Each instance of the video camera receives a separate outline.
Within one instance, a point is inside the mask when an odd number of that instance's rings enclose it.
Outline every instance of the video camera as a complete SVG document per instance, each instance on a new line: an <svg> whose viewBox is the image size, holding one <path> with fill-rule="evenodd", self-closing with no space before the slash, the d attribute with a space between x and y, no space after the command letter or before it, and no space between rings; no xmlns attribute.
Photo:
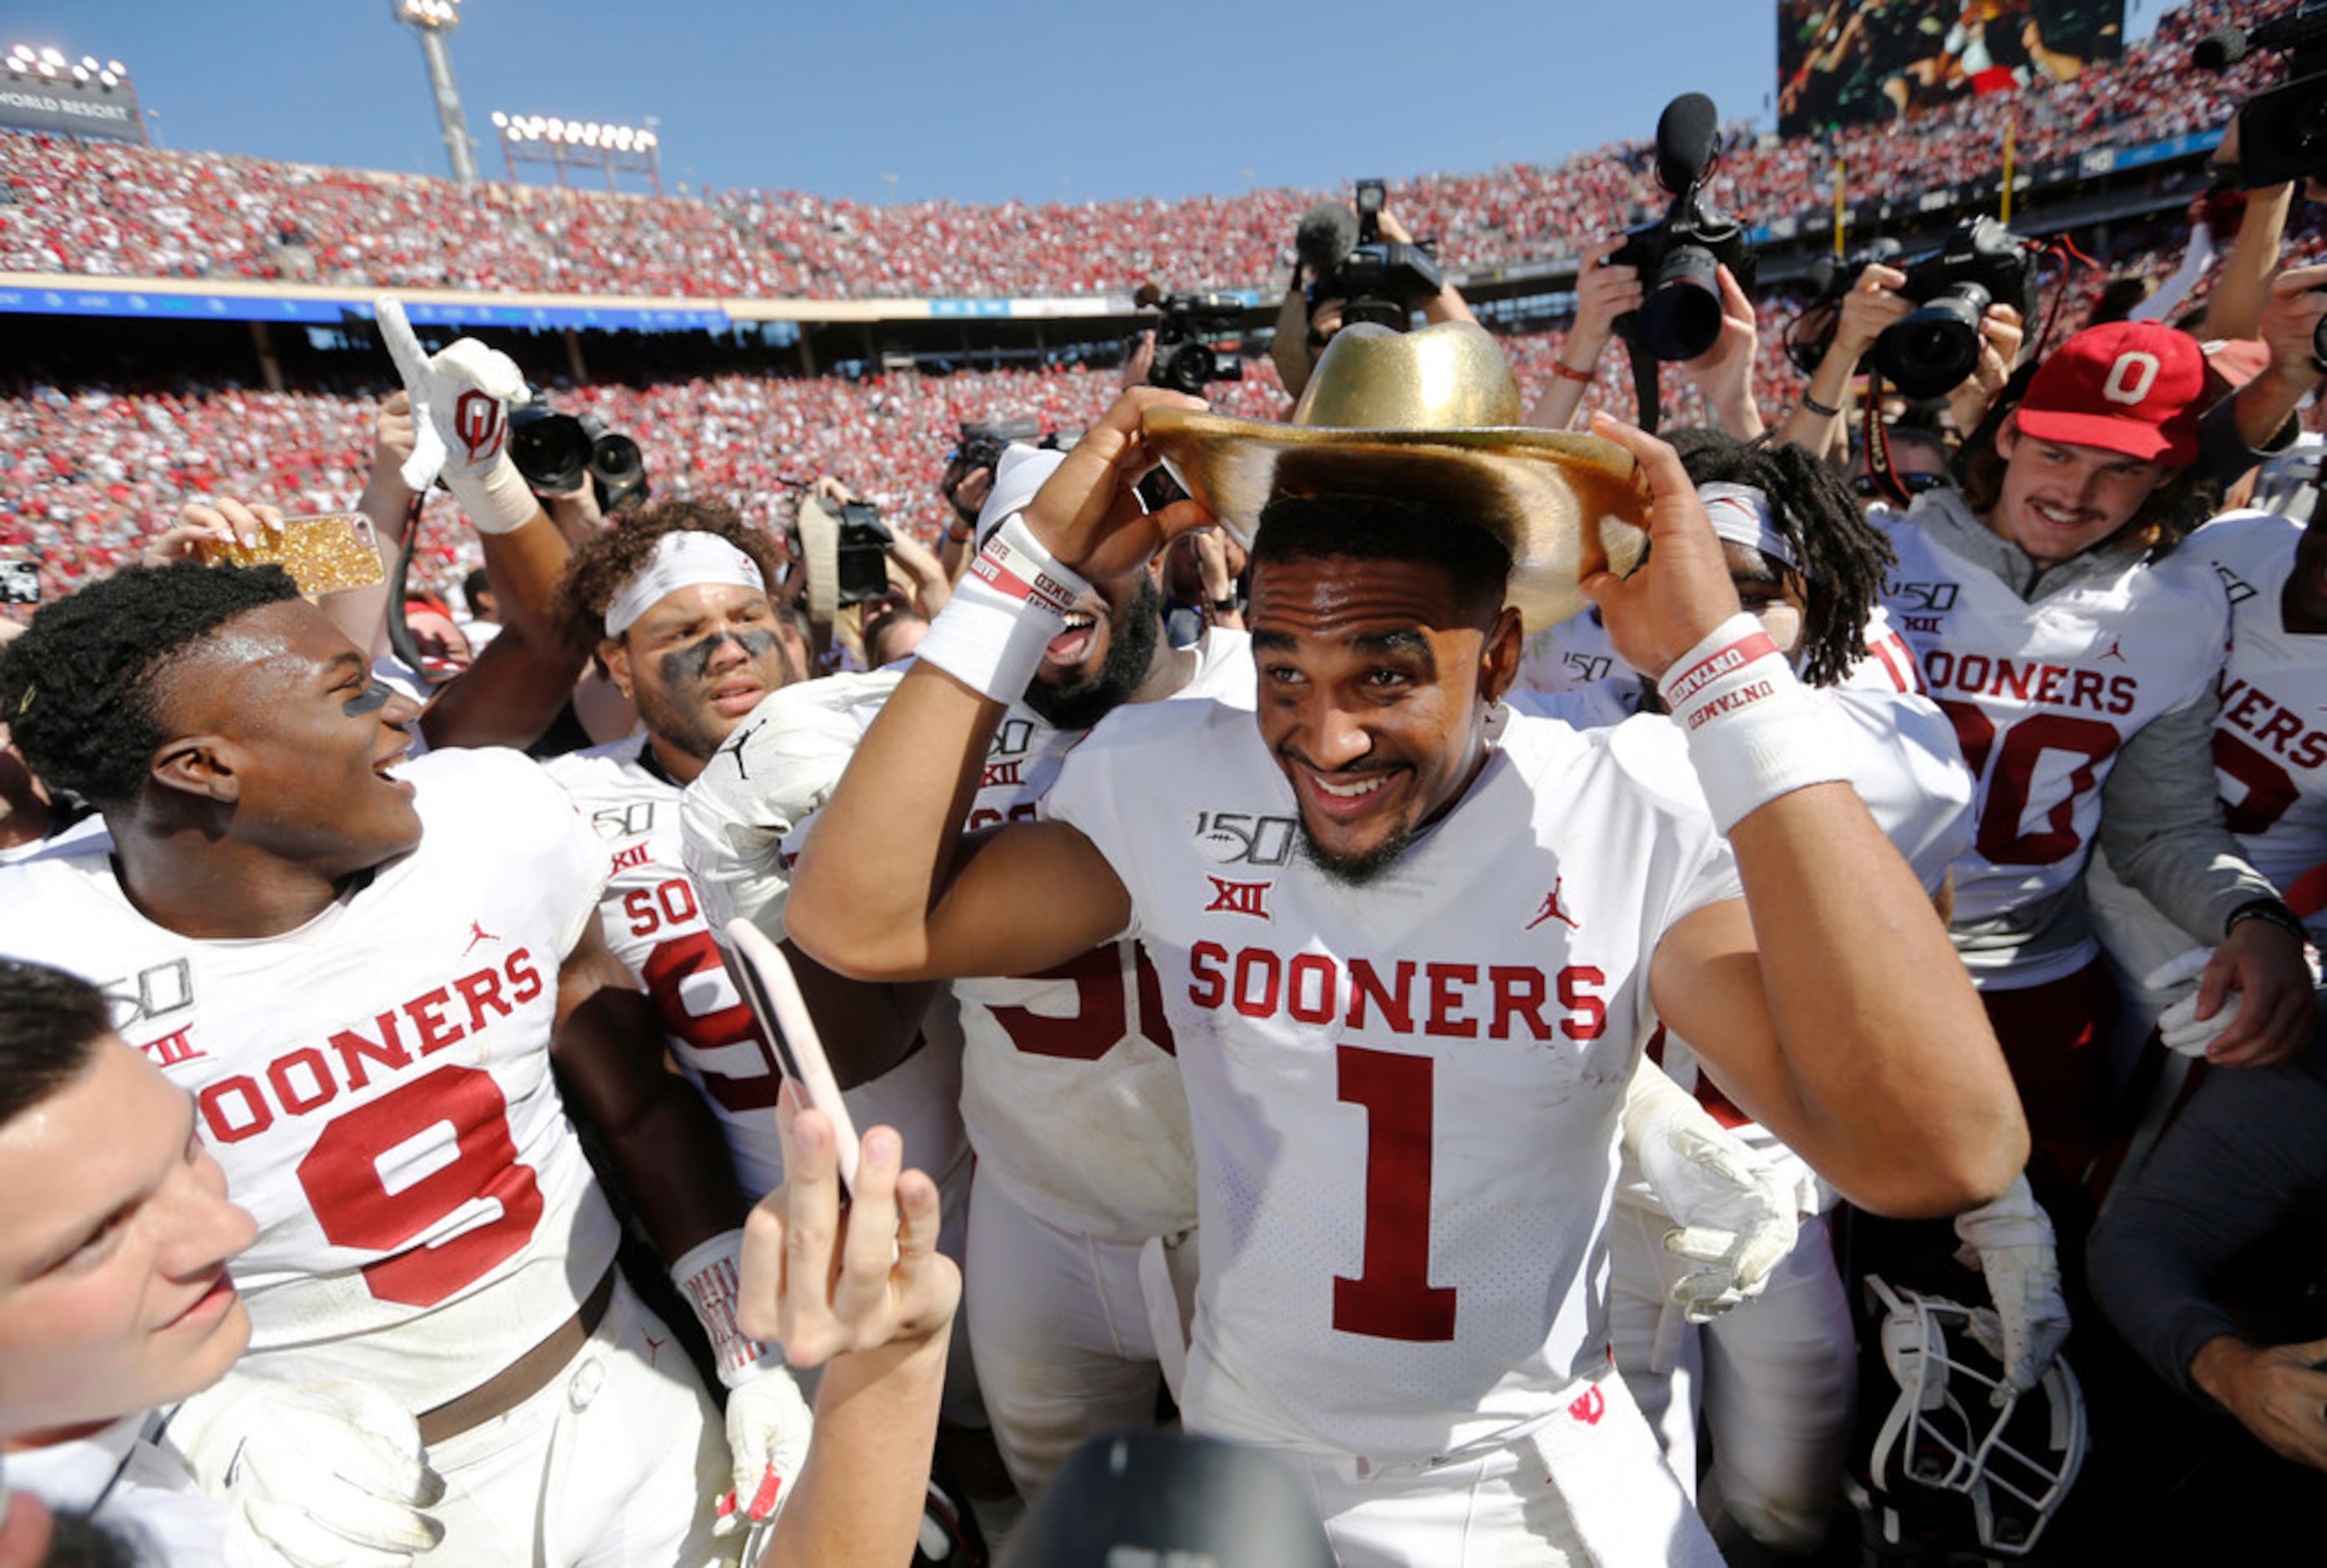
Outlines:
<svg viewBox="0 0 2327 1568"><path fill-rule="evenodd" d="M877 505L862 500L844 502L839 509L836 557L838 592L837 603L842 607L884 598L890 587L886 559L896 536L882 519Z"/></svg>
<svg viewBox="0 0 2327 1568"><path fill-rule="evenodd" d="M536 494L568 494L579 489L585 478L591 482L603 514L645 501L650 493L643 454L632 438L612 431L596 415L572 415L550 408L537 394L531 400L509 409L509 455L520 473Z"/></svg>
<svg viewBox="0 0 2327 1568"><path fill-rule="evenodd" d="M1154 350L1147 378L1148 384L1201 397L1210 382L1241 380L1243 372L1241 353L1219 347L1206 338L1233 330L1247 307L1233 296L1211 293L1164 294L1152 285L1143 285L1135 298L1140 309L1154 308L1163 313L1155 331Z"/></svg>
<svg viewBox="0 0 2327 1568"><path fill-rule="evenodd" d="M1313 238L1311 219L1304 219L1300 247L1319 275L1307 293L1311 313L1322 299L1343 300L1342 324L1369 321L1401 331L1408 328L1415 305L1441 293L1445 277L1432 244L1383 240L1378 219L1386 200L1386 182L1375 179L1357 181L1355 185L1356 229L1354 243L1344 246L1334 243L1346 230Z"/></svg>
<svg viewBox="0 0 2327 1568"><path fill-rule="evenodd" d="M2213 70L2225 70L2257 48L2286 54L2290 80L2252 99L2238 111L2239 178L2248 190L2327 173L2327 0L2305 0L2296 10L2248 31L2229 25L2218 29L2196 44L2192 58L2197 66Z"/></svg>
<svg viewBox="0 0 2327 1568"><path fill-rule="evenodd" d="M1005 450L1014 443L1051 444L1037 419L1021 418L1010 420L961 422L958 441L939 481L938 490L967 528L976 523L978 508L966 505L959 497L959 488L972 473L981 469L993 472Z"/></svg>
<svg viewBox="0 0 2327 1568"><path fill-rule="evenodd" d="M1692 359L1708 351L1717 341L1724 316L1716 270L1725 264L1743 288L1752 287L1757 263L1740 223L1717 210L1704 195L1702 182L1717 159L1717 110L1710 98L1691 92L1671 100L1660 116L1655 138L1658 182L1674 199L1661 220L1626 230L1625 243L1605 264L1636 268L1645 286L1644 304L1617 320L1613 330L1630 344L1659 362Z"/></svg>
<svg viewBox="0 0 2327 1568"><path fill-rule="evenodd" d="M2035 315L2037 261L2030 244L1991 218L1980 217L1958 227L1936 250L1902 260L1895 241L1879 241L1856 255L1834 275L1824 298L1803 315L1808 322L1822 308L1827 313L1815 330L1789 338L1788 353L1804 375L1812 374L1830 346L1841 300L1868 266L1880 264L1902 269L1906 279L1898 293L1920 307L1880 334L1869 356L1874 369L1903 395L1915 400L1943 395L1964 381L1977 367L1982 345L1980 328L1986 312L1992 303L2009 304L2026 321Z"/></svg>

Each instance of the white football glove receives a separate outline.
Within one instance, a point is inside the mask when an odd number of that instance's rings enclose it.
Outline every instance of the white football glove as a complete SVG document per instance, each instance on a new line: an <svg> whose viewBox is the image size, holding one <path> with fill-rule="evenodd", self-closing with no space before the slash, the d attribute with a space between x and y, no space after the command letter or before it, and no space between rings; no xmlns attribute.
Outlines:
<svg viewBox="0 0 2327 1568"><path fill-rule="evenodd" d="M728 1388L725 1425L731 1457L732 1492L721 1501L715 1535L719 1537L748 1524L754 1538L743 1561L758 1563L762 1534L786 1501L808 1456L813 1427L812 1414L790 1369L780 1364L780 1353L770 1352L765 1358L746 1368Z"/></svg>
<svg viewBox="0 0 2327 1568"><path fill-rule="evenodd" d="M1760 1293L1772 1270L1792 1251L1799 1229L1794 1187L1734 1135L1722 1129L1695 1099L1644 1058L1628 1090L1622 1133L1653 1192L1677 1224L1662 1238L1667 1253L1702 1265L1687 1273L1670 1288L1670 1298L1691 1323L1704 1323Z"/></svg>
<svg viewBox="0 0 2327 1568"><path fill-rule="evenodd" d="M683 858L715 931L734 918L749 919L774 941L785 938L783 913L791 877L784 845L796 828L827 801L864 731L852 709L885 699L901 677L896 671L874 671L793 683L770 695L743 720L682 797Z"/></svg>
<svg viewBox="0 0 2327 1568"><path fill-rule="evenodd" d="M2145 988L2154 992L2179 993L2175 1000L2162 1012L2156 1023L2163 1043L2170 1050L2185 1056L2203 1059L2210 1043L2235 1022L2243 1003L2243 992L2229 990L2213 1016L2201 1022L2196 1018L2200 978L2213 956L2211 947L2198 947L2190 950L2159 966L2140 982Z"/></svg>
<svg viewBox="0 0 2327 1568"><path fill-rule="evenodd" d="M671 1277L706 1330L720 1379L728 1391L725 1422L734 1489L719 1501L715 1535L724 1536L746 1525L754 1529L771 1520L789 1498L789 1488L808 1458L813 1416L780 1353L743 1334L735 1319L743 1231L739 1227L698 1244L672 1267Z"/></svg>
<svg viewBox="0 0 2327 1568"><path fill-rule="evenodd" d="M378 325L408 394L415 427L415 449L401 467L405 485L422 494L439 475L479 532L498 535L513 531L541 513L541 506L509 454L509 407L528 396L524 376L509 356L470 338L461 338L432 358L425 354L397 301L383 296L374 303Z"/></svg>
<svg viewBox="0 0 2327 1568"><path fill-rule="evenodd" d="M424 1510L442 1499L445 1483L428 1466L414 1417L402 1405L372 1385L350 1381L295 1385L248 1375L231 1375L182 1404L169 1420L164 1442L182 1456L202 1491L237 1505L239 1526L279 1558L305 1568L349 1564L362 1568L403 1568L443 1538L443 1526Z"/></svg>
<svg viewBox="0 0 2327 1568"><path fill-rule="evenodd" d="M1975 1339L2003 1365L2009 1386L2022 1394L2033 1387L2054 1358L2071 1329L2070 1316L2061 1288L2053 1227L2022 1176L1995 1201L1958 1217L1954 1227L1961 1243L1956 1258L1984 1275L1995 1311L1993 1323L1976 1312L1970 1327ZM1999 1389L1991 1397L2000 1406L2008 1396Z"/></svg>

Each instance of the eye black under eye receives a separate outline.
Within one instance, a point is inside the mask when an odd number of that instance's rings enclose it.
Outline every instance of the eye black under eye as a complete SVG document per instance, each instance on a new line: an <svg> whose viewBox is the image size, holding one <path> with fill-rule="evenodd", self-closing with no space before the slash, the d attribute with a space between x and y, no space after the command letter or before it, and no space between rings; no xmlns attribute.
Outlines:
<svg viewBox="0 0 2327 1568"><path fill-rule="evenodd" d="M351 717L359 717L381 709L394 695L393 688L384 682L375 679L368 683L361 693L343 703L343 712Z"/></svg>

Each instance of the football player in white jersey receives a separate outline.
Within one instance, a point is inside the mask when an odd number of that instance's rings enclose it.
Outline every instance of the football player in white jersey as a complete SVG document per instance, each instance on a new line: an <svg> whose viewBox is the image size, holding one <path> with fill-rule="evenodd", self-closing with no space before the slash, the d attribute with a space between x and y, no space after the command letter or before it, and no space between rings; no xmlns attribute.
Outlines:
<svg viewBox="0 0 2327 1568"><path fill-rule="evenodd" d="M1660 1031L1649 1049L1729 1132L1763 1153L1802 1214L1797 1243L1755 1299L1698 1327L1686 1325L1672 1293L1693 1264L1662 1245L1674 1218L1629 1155L1612 1231L1612 1329L1618 1367L1685 1486L1696 1481L1700 1405L1714 1449L1706 1495L1721 1502L1714 1530L1726 1548L1750 1550L1739 1532L1772 1552L1815 1552L1839 1497L1859 1367L1848 1302L1822 1210L1833 1201L1804 1162L1730 1103L1686 1043ZM1879 603L1892 556L1884 537L1864 521L1841 480L1799 448L1748 445L1709 432L1681 432L1675 440L1712 520L1740 600L1850 727L1852 783L1928 891L1941 893L1951 861L1968 845L1970 781L1947 720L1918 690L1911 656L1891 629Z"/></svg>
<svg viewBox="0 0 2327 1568"><path fill-rule="evenodd" d="M981 1394L1014 1483L1030 1497L1087 1435L1151 1422L1164 1370L1181 1358L1179 1299L1193 1283L1194 1183L1184 1101L1151 964L1135 942L1108 943L1038 975L959 982L954 989L962 1041L960 1115L978 1159L967 1218L966 1323ZM1249 705L1250 668L1242 635L1210 629L1189 649L1167 646L1156 574L1145 565L1096 586L1077 608L992 740L966 819L973 831L1031 817L1063 759L1092 722L1124 704L1211 695ZM706 869L712 903L735 897L766 929L781 934L782 888L810 822L779 835L785 812L829 793L853 746L804 748L799 725L770 714L743 731L686 796L690 857ZM986 515L986 534L1022 506L1059 463L1060 453L1015 445L1004 453ZM1229 819L1212 831L1273 858L1291 844L1269 826ZM860 1106L852 1090L854 1115L893 1117L894 1106ZM955 1026L941 1007L930 1026L949 1036ZM853 715L859 725L879 710L874 699ZM803 691L770 708L809 704Z"/></svg>
<svg viewBox="0 0 2327 1568"><path fill-rule="evenodd" d="M2098 834L2118 873L2214 955L2201 983L2198 1012L2211 1018L2234 989L2246 1003L2211 1046L2214 1059L2237 1066L2284 1059L2308 1041L2313 1010L2299 924L2222 826L2207 753L2226 630L2220 590L2147 565L2145 553L2190 502L2204 370L2195 341L2156 323L2116 323L2079 333L2051 355L1969 465L1965 489L1925 492L1903 518L1885 513L1900 558L1888 604L1934 698L1953 721L1978 786L1975 849L1956 866L1954 933L2010 1059L2050 1180L2069 1190L2083 1180L2109 1133L2108 1037L2117 998L2086 914L2079 878Z"/></svg>
<svg viewBox="0 0 2327 1568"><path fill-rule="evenodd" d="M545 763L595 831L610 861L599 919L608 949L652 1003L671 1056L718 1117L743 1192L754 1199L778 1184L773 1111L780 1079L772 1053L731 983L679 855L678 795L735 726L766 695L799 678L807 647L769 595L780 567L771 543L723 506L668 500L631 514L584 542L559 586L555 608L565 643L597 658L618 691L636 707L644 733ZM759 1349L719 1366L729 1386L755 1385L748 1400L728 1400L736 1509L755 1523L772 1516L807 1453L808 1410L779 1355Z"/></svg>
<svg viewBox="0 0 2327 1568"><path fill-rule="evenodd" d="M1737 601L1705 514L1669 447L1606 421L1602 442L1498 427L1490 442L1431 442L1431 428L1518 423L1517 385L1486 335L1458 322L1408 335L1348 328L1321 360L1303 429L1214 418L1167 392L1128 393L986 547L864 742L798 870L795 935L836 966L883 978L1025 968L1135 933L1158 967L1196 1137L1203 1261L1183 1410L1192 1426L1277 1447L1303 1469L1344 1563L1712 1562L1714 1549L1608 1366L1603 1263L1617 1116L1651 1001L1767 1123L1854 1199L1883 1211L1947 1213L1992 1198L2025 1157L2024 1130L1974 995L1917 881L1841 778L1817 710ZM1119 573L1210 516L1197 504L1145 516L1124 498L1167 441L1186 484L1254 542L1253 625L1259 719L1213 702L1142 705L1115 713L1070 757L1041 823L1012 825L958 854L959 797L1085 571ZM1622 506L1629 450L1651 491L1649 564L1626 580L1598 569L1587 583L1633 664L1665 674L1681 723L1590 735L1495 710L1515 676L1523 622L1573 590L1605 508ZM1206 812L1294 818L1304 850L1281 865L1248 866L1197 835ZM1711 812L1658 789L1687 739ZM1787 910L1758 944L1745 896Z"/></svg>
<svg viewBox="0 0 2327 1568"><path fill-rule="evenodd" d="M66 840L0 873L0 949L91 976L117 1000L118 1030L193 1097L202 1135L259 1231L239 1270L255 1330L247 1371L300 1383L347 1377L375 1384L413 1415L448 1491L435 1511L456 1555L496 1561L695 1563L713 1557L711 1504L727 1479L718 1423L685 1359L612 1269L616 1226L565 1118L559 1081L595 1119L657 1245L676 1257L739 1235L743 1207L697 1097L663 1072L650 1013L595 933L603 854L561 793L513 752L450 751L399 766L414 707L371 680L361 655L275 569L134 568L45 608L1 676L18 743L37 770L100 807L107 832ZM231 1398L213 1390L182 1408L171 1429L207 1487L226 1481L238 1441ZM715 1341L734 1330L732 1245L696 1294Z"/></svg>

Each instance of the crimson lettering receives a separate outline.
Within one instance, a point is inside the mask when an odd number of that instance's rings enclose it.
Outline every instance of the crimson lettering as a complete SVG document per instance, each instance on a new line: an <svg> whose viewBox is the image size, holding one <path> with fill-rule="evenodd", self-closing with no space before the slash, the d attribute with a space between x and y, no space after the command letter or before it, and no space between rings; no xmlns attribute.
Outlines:
<svg viewBox="0 0 2327 1568"><path fill-rule="evenodd" d="M312 1048L303 1048L276 1059L266 1069L266 1078L281 1105L292 1115L302 1115L332 1100L338 1091L321 1052ZM304 1069L304 1082L301 1084L294 1075Z"/></svg>
<svg viewBox="0 0 2327 1568"><path fill-rule="evenodd" d="M1329 1022L1337 1013L1338 970L1332 961L1322 955L1305 952L1294 957L1288 968L1287 1000L1292 1015L1304 1022Z"/></svg>
<svg viewBox="0 0 2327 1568"><path fill-rule="evenodd" d="M489 966L466 974L376 1015L368 1028L357 1024L333 1031L321 1046L301 1046L281 1053L255 1077L238 1075L208 1086L198 1097L199 1112L215 1141L232 1143L265 1132L276 1119L308 1115L341 1097L370 1088L376 1077L392 1077L542 995L547 988L527 948L511 951L499 969ZM466 1012L465 1026L456 1015Z"/></svg>
<svg viewBox="0 0 2327 1568"><path fill-rule="evenodd" d="M238 1075L205 1087L198 1097L198 1107L215 1141L223 1143L236 1143L263 1132L273 1124L274 1116L256 1081L247 1076Z"/></svg>
<svg viewBox="0 0 2327 1568"><path fill-rule="evenodd" d="M1286 958L1263 947L1229 948L1208 939L1191 947L1189 1001L1201 1011L1233 1010L1250 1018L1286 1016L1302 1024L1331 1024L1444 1038L1550 1041L1556 1033L1581 1043L1600 1038L1607 1023L1606 975L1597 966L1570 966L1554 973L1525 965L1482 966L1469 963L1397 961L1393 966L1307 952ZM1425 983L1425 1010L1417 1015L1413 1005L1417 966Z"/></svg>
<svg viewBox="0 0 2327 1568"><path fill-rule="evenodd" d="M1977 696L2005 697L2039 705L2079 708L2118 715L2131 714L2138 702L2138 680L2128 673L2105 677L2097 671L1930 648L1921 655L1925 684L1936 692L1959 693Z"/></svg>

